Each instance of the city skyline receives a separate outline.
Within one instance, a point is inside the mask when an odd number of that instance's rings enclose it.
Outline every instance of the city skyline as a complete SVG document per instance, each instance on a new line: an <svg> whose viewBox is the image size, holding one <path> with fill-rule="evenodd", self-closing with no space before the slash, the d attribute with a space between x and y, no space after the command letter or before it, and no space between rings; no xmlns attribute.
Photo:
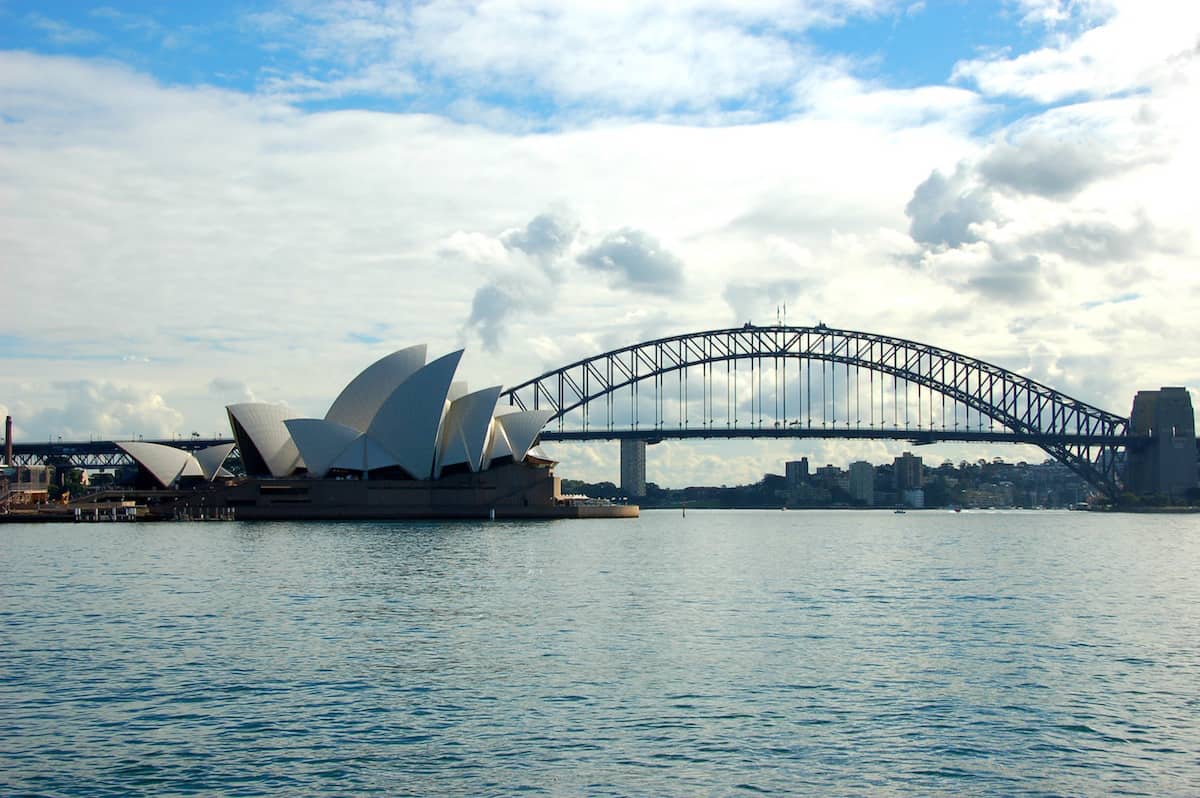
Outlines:
<svg viewBox="0 0 1200 798"><path fill-rule="evenodd" d="M1014 3L695 3L671 12L636 4L568 10L536 2L457 5L260 3L164 9L148 4L0 3L0 161L5 171L2 271L16 308L0 327L0 412L15 416L18 440L221 432L225 403L286 400L299 416L323 415L335 387L380 354L423 340L442 352L466 346L461 372L473 385L512 384L584 356L661 335L774 320L785 303L790 324L825 323L915 339L994 362L1116 413L1128 413L1136 390L1200 384L1200 365L1188 344L1200 331L1192 175L1200 153L1195 95L1200 11L1163 3ZM668 442L650 449L646 479L670 472L670 484L699 482L719 468L744 480L801 451L828 462L895 457L906 443ZM610 480L619 472L616 444L553 446L564 476ZM947 446L941 452L1041 459L1041 451Z"/></svg>

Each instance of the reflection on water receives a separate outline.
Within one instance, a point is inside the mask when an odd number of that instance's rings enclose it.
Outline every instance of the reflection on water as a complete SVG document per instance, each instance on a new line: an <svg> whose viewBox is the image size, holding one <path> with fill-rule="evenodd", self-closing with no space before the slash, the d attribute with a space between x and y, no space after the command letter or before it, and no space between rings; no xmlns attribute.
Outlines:
<svg viewBox="0 0 1200 798"><path fill-rule="evenodd" d="M175 792L507 795L520 790L553 795L840 794L1196 794L1200 789L1198 698L1200 679L1200 517L1051 513L697 512L650 512L637 521L0 526L0 785L8 792L86 795Z"/></svg>

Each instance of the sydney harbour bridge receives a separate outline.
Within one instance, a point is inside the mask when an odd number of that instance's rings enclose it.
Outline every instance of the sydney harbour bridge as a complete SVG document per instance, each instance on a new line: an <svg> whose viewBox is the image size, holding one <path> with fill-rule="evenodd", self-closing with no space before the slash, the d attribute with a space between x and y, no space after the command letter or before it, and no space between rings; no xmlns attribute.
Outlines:
<svg viewBox="0 0 1200 798"><path fill-rule="evenodd" d="M1101 492L1113 497L1122 489L1129 458L1156 446L1155 429L1132 429L1129 417L1098 408L1029 378L983 360L912 340L824 326L746 326L676 335L622 347L578 361L520 383L501 394L500 404L522 409L548 409L554 412L541 435L542 441L639 440L651 443L669 439L785 438L896 439L919 445L944 441L1034 444L1067 466ZM111 441L21 444L13 448L17 463L46 462L75 467L102 468L130 462ZM164 442L192 450L216 442L194 438ZM1194 427L1190 417L1176 431L1187 429L1194 452Z"/></svg>

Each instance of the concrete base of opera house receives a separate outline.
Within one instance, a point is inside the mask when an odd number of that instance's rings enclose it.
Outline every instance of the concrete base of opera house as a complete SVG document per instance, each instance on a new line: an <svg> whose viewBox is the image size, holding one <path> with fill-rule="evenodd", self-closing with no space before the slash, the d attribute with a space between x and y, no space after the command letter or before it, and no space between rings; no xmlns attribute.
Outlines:
<svg viewBox="0 0 1200 798"><path fill-rule="evenodd" d="M577 503L561 496L560 480L547 468L514 463L480 472L456 474L429 481L372 479L251 478L235 480L181 498L184 512L207 508L230 508L237 520L343 520L473 518L515 519L520 518L638 518L638 506Z"/></svg>

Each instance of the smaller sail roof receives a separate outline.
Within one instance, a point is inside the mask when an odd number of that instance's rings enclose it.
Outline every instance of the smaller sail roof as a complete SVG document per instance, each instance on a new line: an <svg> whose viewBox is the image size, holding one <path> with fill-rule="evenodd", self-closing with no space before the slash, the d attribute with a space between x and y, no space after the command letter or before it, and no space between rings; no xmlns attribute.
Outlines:
<svg viewBox="0 0 1200 798"><path fill-rule="evenodd" d="M357 430L348 426L323 419L289 419L284 422L304 461L309 474L317 478L324 477L338 457L362 434Z"/></svg>
<svg viewBox="0 0 1200 798"><path fill-rule="evenodd" d="M243 449L243 461L248 462L252 453L244 450L251 446L266 466L272 477L288 477L302 462L299 452L284 422L292 416L288 406L266 403L242 403L227 406L227 412L235 423L231 425L238 440L239 448ZM239 425L245 436L239 435Z"/></svg>
<svg viewBox="0 0 1200 798"><path fill-rule="evenodd" d="M182 476L205 476L200 464L189 452L168 445L133 441L123 442L119 441L115 444L124 451L149 473L163 488L169 488Z"/></svg>
<svg viewBox="0 0 1200 798"><path fill-rule="evenodd" d="M505 414L496 417L495 422L503 429L514 460L520 462L534 445L543 427L555 413L549 409L536 409Z"/></svg>
<svg viewBox="0 0 1200 798"><path fill-rule="evenodd" d="M472 472L479 471L485 456L490 424L502 386L495 386L462 395L451 402L443 420L435 475L440 476L441 470L450 466L466 464Z"/></svg>
<svg viewBox="0 0 1200 798"><path fill-rule="evenodd" d="M223 466L224 462L235 447L235 443L231 442L224 444L219 444L201 449L192 453L202 471L203 475L207 480L211 481L218 476L231 475Z"/></svg>
<svg viewBox="0 0 1200 798"><path fill-rule="evenodd" d="M495 461L505 457L510 457L514 454L503 427L493 419L490 426L488 443L485 456L481 467L486 470Z"/></svg>

